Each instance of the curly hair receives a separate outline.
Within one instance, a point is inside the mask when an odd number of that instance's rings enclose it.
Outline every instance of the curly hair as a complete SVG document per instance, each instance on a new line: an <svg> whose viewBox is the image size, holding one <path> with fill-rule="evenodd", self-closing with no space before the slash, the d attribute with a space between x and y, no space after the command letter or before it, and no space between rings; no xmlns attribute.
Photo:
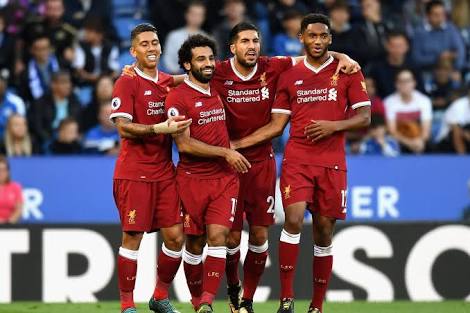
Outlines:
<svg viewBox="0 0 470 313"><path fill-rule="evenodd" d="M181 68L185 71L184 63L190 63L192 59L192 49L199 47L207 47L211 48L215 57L216 53L216 42L206 36L200 34L196 34L188 37L184 42L180 48L178 52L179 64Z"/></svg>
<svg viewBox="0 0 470 313"><path fill-rule="evenodd" d="M303 33L310 24L320 23L326 25L329 29L331 28L330 24L330 20L328 16L322 14L316 13L313 13L306 15L301 22L301 26L300 33Z"/></svg>

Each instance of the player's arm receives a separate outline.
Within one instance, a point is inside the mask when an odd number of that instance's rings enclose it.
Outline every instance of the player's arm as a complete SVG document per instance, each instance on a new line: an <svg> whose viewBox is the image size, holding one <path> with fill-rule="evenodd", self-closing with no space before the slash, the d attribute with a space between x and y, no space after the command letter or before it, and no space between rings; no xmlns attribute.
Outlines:
<svg viewBox="0 0 470 313"><path fill-rule="evenodd" d="M184 153L190 154L201 157L214 158L219 157L224 158L231 167L238 172L242 173L246 173L251 166L251 164L247 161L245 157L239 153L233 150L226 148L217 146L209 145L191 137L190 134L190 129L186 128L184 131L178 134L174 134L172 135L178 148L179 152Z"/></svg>
<svg viewBox="0 0 470 313"><path fill-rule="evenodd" d="M249 135L245 137L231 142L231 149L240 149L250 147L269 140L273 138L281 135L283 131L289 120L290 115L282 113L272 113L270 122Z"/></svg>
<svg viewBox="0 0 470 313"><path fill-rule="evenodd" d="M304 132L308 139L310 139L313 143L324 138L330 136L336 132L339 132L349 130L354 130L366 127L370 124L371 113L370 110L370 106L363 106L355 109L355 115L348 119L342 120L333 121L323 120L311 120L311 123L306 126Z"/></svg>
<svg viewBox="0 0 470 313"><path fill-rule="evenodd" d="M346 54L341 53L333 51L328 51L329 54L339 61L335 74L338 74L340 71L349 74L355 73L361 70L361 67L358 62L357 62L351 58ZM305 58L305 56L299 56L294 58L296 64L303 61Z"/></svg>
<svg viewBox="0 0 470 313"><path fill-rule="evenodd" d="M466 152L465 137L465 133L463 129L457 124L453 124L452 126L451 124L452 136L452 143L455 150L458 154L465 154Z"/></svg>
<svg viewBox="0 0 470 313"><path fill-rule="evenodd" d="M404 136L398 131L397 124L395 119L387 119L386 123L389 131L392 136L401 144L405 146L411 150L416 153L422 152L424 150L425 146L425 142L422 138L416 137L418 138L411 138Z"/></svg>
<svg viewBox="0 0 470 313"><path fill-rule="evenodd" d="M177 117L172 117L163 122L149 125L134 123L129 119L124 117L115 117L114 121L120 136L123 138L132 139L143 137L156 135L161 134L172 134L181 132L188 128L192 121L190 118L186 120L184 116L175 116Z"/></svg>

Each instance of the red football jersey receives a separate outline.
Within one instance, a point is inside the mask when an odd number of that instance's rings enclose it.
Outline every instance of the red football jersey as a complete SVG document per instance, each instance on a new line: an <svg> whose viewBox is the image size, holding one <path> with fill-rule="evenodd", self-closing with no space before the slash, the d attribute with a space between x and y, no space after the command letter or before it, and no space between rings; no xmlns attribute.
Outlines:
<svg viewBox="0 0 470 313"><path fill-rule="evenodd" d="M244 76L236 70L233 58L217 63L216 71L211 83L212 85L220 95L225 106L227 117L227 126L230 139L234 140L242 138L252 133L259 128L269 123L271 116L271 110L275 94L275 89L280 74L292 67L295 61L290 57L260 57L256 65L248 76ZM239 151L250 161L260 161L268 158L272 152L272 146L270 141Z"/></svg>
<svg viewBox="0 0 470 313"><path fill-rule="evenodd" d="M165 101L165 108L169 117L181 115L192 119L192 123L190 127L190 136L195 139L210 145L229 148L229 140L226 123L225 109L219 96L214 89L206 90L186 79L184 82L170 92ZM190 154L180 153L180 160L177 167L178 172L196 176L215 178L221 177L234 173L225 160L221 158L215 159L195 156Z"/></svg>
<svg viewBox="0 0 470 313"><path fill-rule="evenodd" d="M346 170L344 143L345 145L344 132L338 132L315 143L307 139L303 129L314 120L343 120L347 118L348 105L353 109L371 104L366 90L364 78L361 72L350 75L342 73L335 75L338 61L331 57L319 68L313 67L305 61L298 64L288 71L282 74L279 80L276 97L273 107L272 112L290 114L291 129L289 139L285 149L284 159L288 162L293 161L302 164L316 165L330 168Z"/></svg>
<svg viewBox="0 0 470 313"><path fill-rule="evenodd" d="M118 117L124 117L129 119L134 123L144 124L148 125L162 122L166 120L166 115L164 109L164 101L174 82L172 76L161 72L157 72L157 78L152 78L135 67L136 77L121 76L115 84L113 92L111 119ZM162 134L134 139L122 138L120 152L116 162L114 178L119 179L158 181L174 177L174 167L171 157L171 137Z"/></svg>

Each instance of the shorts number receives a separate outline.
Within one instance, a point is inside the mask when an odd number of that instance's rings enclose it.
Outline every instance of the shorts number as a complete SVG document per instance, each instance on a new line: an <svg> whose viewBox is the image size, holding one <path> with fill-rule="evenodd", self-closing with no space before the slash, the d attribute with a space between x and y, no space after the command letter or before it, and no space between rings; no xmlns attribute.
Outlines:
<svg viewBox="0 0 470 313"><path fill-rule="evenodd" d="M231 204L232 202L231 211L231 216L229 220L231 222L233 222L234 221L235 213L236 215L237 200L236 198L231 198Z"/></svg>
<svg viewBox="0 0 470 313"><path fill-rule="evenodd" d="M274 206L274 201L275 201L273 196L268 196L266 201L269 205L267 212L269 214L273 214L275 213Z"/></svg>
<svg viewBox="0 0 470 313"><path fill-rule="evenodd" d="M341 190L341 207L344 208L346 207L347 203L347 190Z"/></svg>

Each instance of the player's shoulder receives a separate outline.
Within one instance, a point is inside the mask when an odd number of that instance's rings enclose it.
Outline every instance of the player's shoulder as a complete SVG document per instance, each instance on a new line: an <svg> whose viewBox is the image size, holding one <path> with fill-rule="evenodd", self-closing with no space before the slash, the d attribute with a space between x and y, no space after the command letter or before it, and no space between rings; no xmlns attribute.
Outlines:
<svg viewBox="0 0 470 313"><path fill-rule="evenodd" d="M170 99L173 101L175 100L184 98L188 93L189 92L187 84L184 82L182 82L182 83L175 87L170 90L166 98L167 100Z"/></svg>
<svg viewBox="0 0 470 313"><path fill-rule="evenodd" d="M131 76L123 74L116 80L115 85L115 86L119 85L120 86L134 86L137 82L139 79L138 75Z"/></svg>
<svg viewBox="0 0 470 313"><path fill-rule="evenodd" d="M167 73L162 71L158 71L158 82L161 83L169 83L171 84L174 80L173 76Z"/></svg>
<svg viewBox="0 0 470 313"><path fill-rule="evenodd" d="M305 69L304 62L298 62L298 63L291 67L285 71L281 73L280 78L282 80L293 80L297 79L297 75L298 75L306 70Z"/></svg>

